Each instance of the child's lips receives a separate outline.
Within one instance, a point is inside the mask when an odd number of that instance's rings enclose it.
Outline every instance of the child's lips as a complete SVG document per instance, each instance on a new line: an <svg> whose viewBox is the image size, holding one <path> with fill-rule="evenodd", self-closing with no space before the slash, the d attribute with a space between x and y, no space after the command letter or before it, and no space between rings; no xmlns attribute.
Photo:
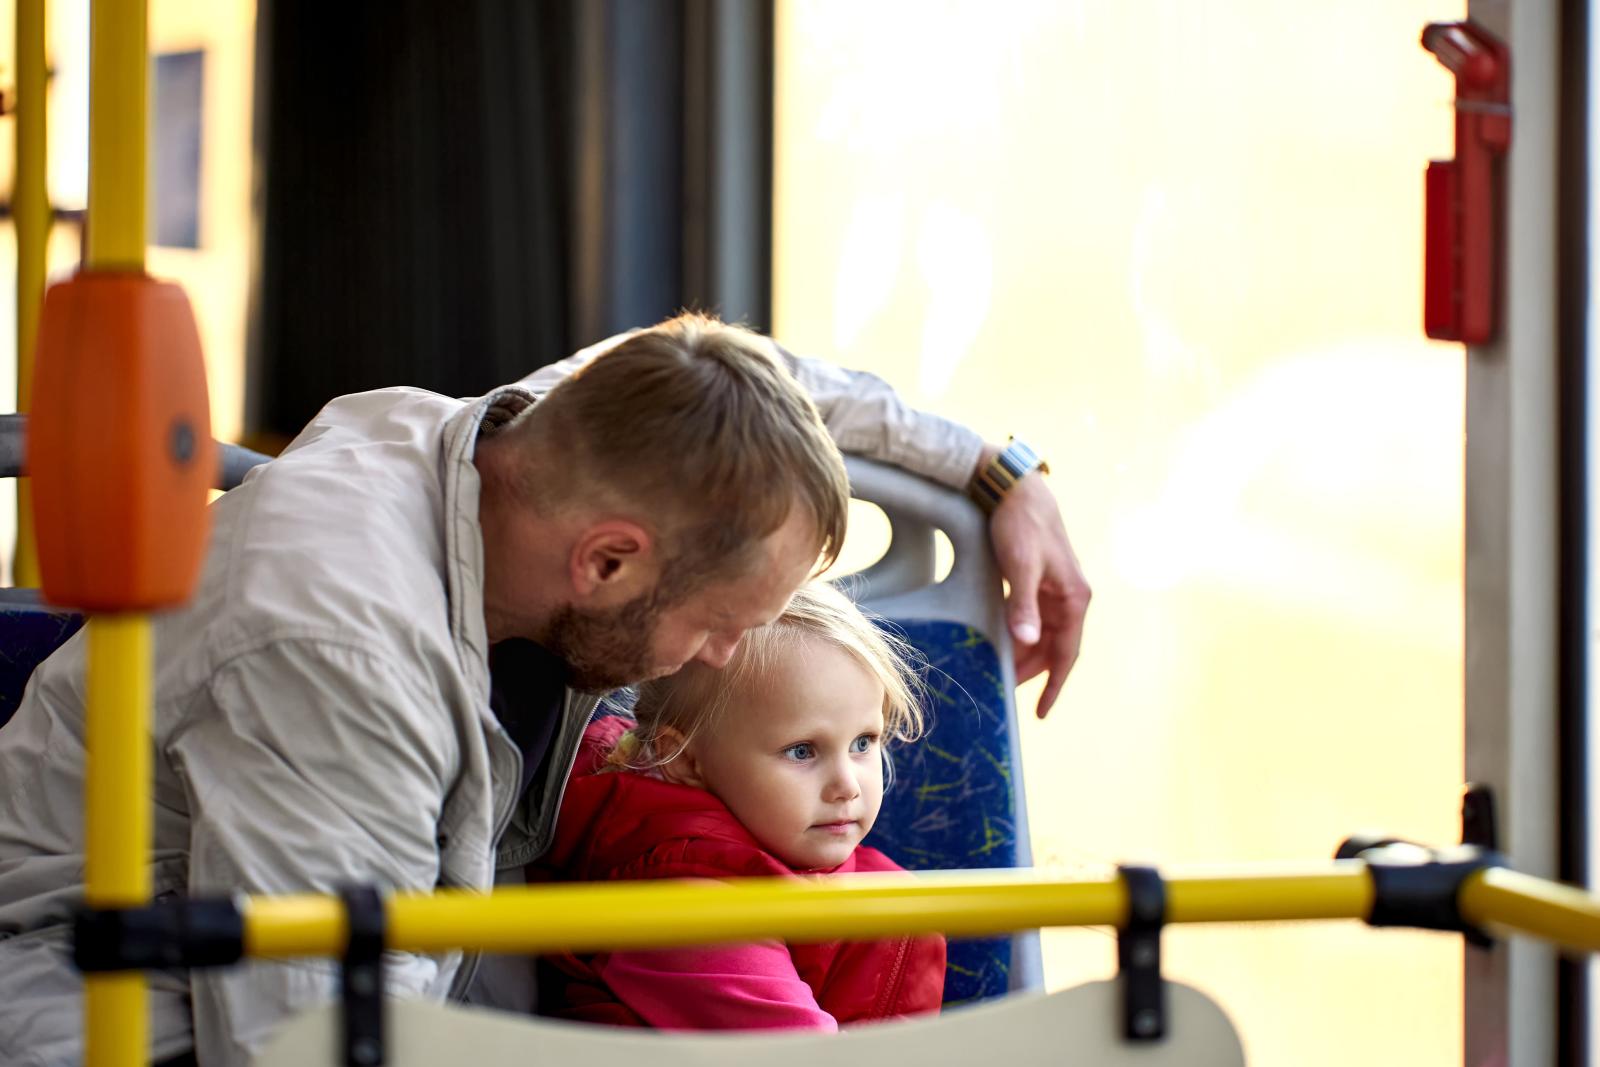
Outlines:
<svg viewBox="0 0 1600 1067"><path fill-rule="evenodd" d="M827 833L841 835L848 834L856 828L858 820L840 820L816 824L811 828Z"/></svg>

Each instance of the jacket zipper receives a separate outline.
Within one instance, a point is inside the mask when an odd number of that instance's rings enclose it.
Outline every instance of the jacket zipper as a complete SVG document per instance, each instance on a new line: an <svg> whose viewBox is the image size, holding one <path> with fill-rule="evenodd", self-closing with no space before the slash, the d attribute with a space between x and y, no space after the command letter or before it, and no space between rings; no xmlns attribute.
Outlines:
<svg viewBox="0 0 1600 1067"><path fill-rule="evenodd" d="M517 843L517 847L508 850L503 837L496 845L496 870L502 870L512 866L525 866L546 850L553 838L559 811L569 777L581 745L585 729L598 701L595 697L575 694L570 691L564 701L562 713L563 724L552 743L545 775L530 784L529 789L537 795L540 817L536 825L529 826L529 835Z"/></svg>
<svg viewBox="0 0 1600 1067"><path fill-rule="evenodd" d="M560 747L568 741L567 732L572 729L579 739L598 701L587 697L576 697L570 689L563 698L562 727L552 741ZM505 833L523 796L520 790L513 788L508 802L497 815L495 829L490 843L491 863L491 890L494 883L495 872L499 871L498 850ZM482 952L464 952L462 962L447 996L449 1000L464 1001L481 964ZM571 760L560 772L559 785L554 791L547 806L549 813L541 819L548 825L541 830L547 840L550 835L570 770ZM522 775L521 752L512 746L514 780L520 783ZM582 722L574 727L571 721L574 708L588 701L588 713L582 716ZM571 755L575 759L578 745L571 745Z"/></svg>
<svg viewBox="0 0 1600 1067"><path fill-rule="evenodd" d="M460 1002L464 1001L480 966L482 955L480 951L463 952L463 958L451 987L447 994L447 1000ZM496 867L493 858L497 847L513 815L520 796L520 790L513 785L501 811L497 812L495 827L489 844L490 864L490 888L492 892ZM513 760L511 780L520 784L522 771L522 756L513 744L511 754Z"/></svg>
<svg viewBox="0 0 1600 1067"><path fill-rule="evenodd" d="M891 1014L899 998L900 987L903 982L906 961L910 950L912 937L906 936L899 940L895 959L884 995L880 997L879 1008L874 1017L882 1018Z"/></svg>

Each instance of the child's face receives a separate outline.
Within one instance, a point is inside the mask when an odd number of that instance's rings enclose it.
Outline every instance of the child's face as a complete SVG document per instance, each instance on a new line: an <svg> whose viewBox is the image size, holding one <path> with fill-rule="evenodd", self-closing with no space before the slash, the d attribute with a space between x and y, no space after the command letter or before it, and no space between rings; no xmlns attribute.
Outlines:
<svg viewBox="0 0 1600 1067"><path fill-rule="evenodd" d="M846 860L873 825L879 811L883 788L882 742L884 690L874 677L848 652L817 640L795 640L768 677L755 679L735 693L716 724L698 734L690 746L704 787L718 797L766 849L794 868L804 870L833 868Z"/></svg>

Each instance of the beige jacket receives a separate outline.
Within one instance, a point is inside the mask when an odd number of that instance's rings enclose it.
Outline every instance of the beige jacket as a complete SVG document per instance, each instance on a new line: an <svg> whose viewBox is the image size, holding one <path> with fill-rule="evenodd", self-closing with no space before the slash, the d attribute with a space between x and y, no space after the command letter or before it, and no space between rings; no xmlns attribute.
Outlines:
<svg viewBox="0 0 1600 1067"><path fill-rule="evenodd" d="M216 502L205 574L193 602L156 624L153 888L160 894L328 892L347 882L376 883L387 889L492 885L496 868L518 868L546 849L565 778L595 700L569 692L545 776L517 798L521 757L490 711L476 471L471 460L479 429L519 409L604 344L486 397L465 402L406 388L346 396L327 405L283 455ZM82 893L83 635L78 635L36 671L15 719L0 733L0 1065L70 1064L81 1059L81 981L70 960L69 915ZM195 1047L204 1065L245 1063L286 1016L334 995L332 964L308 960L151 975L152 1055L158 1059ZM879 380L788 357L843 446L961 485L977 460L979 438L953 424L909 411ZM473 971L459 956L390 955L390 994L442 999L463 994Z"/></svg>

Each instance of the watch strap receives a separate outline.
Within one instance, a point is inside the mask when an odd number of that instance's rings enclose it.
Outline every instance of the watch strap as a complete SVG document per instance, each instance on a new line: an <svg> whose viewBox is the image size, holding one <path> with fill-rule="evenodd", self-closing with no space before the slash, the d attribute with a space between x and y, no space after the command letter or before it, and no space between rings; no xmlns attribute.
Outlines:
<svg viewBox="0 0 1600 1067"><path fill-rule="evenodd" d="M1018 481L1035 470L1048 473L1048 464L1026 443L1012 436L1004 448L979 470L969 486L970 495L986 513L992 513L1009 493Z"/></svg>

